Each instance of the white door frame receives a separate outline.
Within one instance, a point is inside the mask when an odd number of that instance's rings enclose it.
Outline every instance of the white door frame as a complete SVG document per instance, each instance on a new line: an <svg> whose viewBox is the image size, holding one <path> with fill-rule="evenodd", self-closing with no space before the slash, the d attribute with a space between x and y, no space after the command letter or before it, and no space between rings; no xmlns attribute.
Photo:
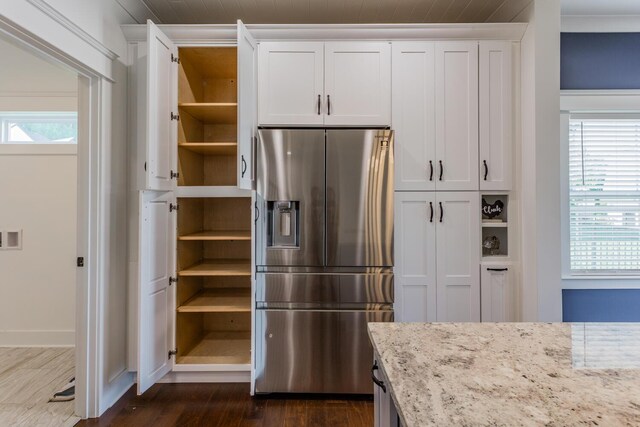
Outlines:
<svg viewBox="0 0 640 427"><path fill-rule="evenodd" d="M104 126L102 118L102 89L107 80L62 51L18 26L0 14L0 32L16 41L22 46L36 55L57 63L78 74L78 138L77 161L77 256L84 257L85 266L77 270L75 311L76 309L75 352L75 413L82 418L94 417L99 414L99 353L101 326L99 321L100 309L100 274L103 269L101 257L104 230L100 229L99 210L101 206L102 181L100 171L100 153L104 140Z"/></svg>

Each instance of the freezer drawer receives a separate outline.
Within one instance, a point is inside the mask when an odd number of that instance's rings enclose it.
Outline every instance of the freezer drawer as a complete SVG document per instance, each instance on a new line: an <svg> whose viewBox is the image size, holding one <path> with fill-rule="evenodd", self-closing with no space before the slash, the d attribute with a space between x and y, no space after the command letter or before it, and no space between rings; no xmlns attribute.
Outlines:
<svg viewBox="0 0 640 427"><path fill-rule="evenodd" d="M373 387L370 377L370 366L373 354L367 331L367 322L393 322L393 311L345 311L279 310L256 310L256 370L255 389L256 393L290 392L303 393L328 393L373 394Z"/></svg>
<svg viewBox="0 0 640 427"><path fill-rule="evenodd" d="M359 304L394 304L394 279L393 272L388 272L335 274L327 273L256 273L256 301L260 303L319 304L333 304L346 305L350 307Z"/></svg>

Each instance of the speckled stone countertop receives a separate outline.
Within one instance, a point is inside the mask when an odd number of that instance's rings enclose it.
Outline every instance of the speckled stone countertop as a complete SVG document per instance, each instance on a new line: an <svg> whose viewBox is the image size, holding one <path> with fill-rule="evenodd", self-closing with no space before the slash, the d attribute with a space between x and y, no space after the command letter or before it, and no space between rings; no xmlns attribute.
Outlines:
<svg viewBox="0 0 640 427"><path fill-rule="evenodd" d="M581 337L585 325L556 323L369 323L369 334L401 420L405 427L424 426L512 426L520 425L571 426L640 426L640 371L637 364L629 368L628 358L624 369L574 368L572 362L572 335ZM632 351L631 358L640 362L640 353L634 354L640 347L632 344L626 351ZM579 343L580 350L578 356L584 357L583 343Z"/></svg>

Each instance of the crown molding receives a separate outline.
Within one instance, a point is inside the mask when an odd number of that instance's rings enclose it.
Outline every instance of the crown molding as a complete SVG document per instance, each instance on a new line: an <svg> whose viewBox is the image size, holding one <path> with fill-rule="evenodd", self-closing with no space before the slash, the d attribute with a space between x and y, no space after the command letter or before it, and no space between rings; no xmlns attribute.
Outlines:
<svg viewBox="0 0 640 427"><path fill-rule="evenodd" d="M58 23L108 58L115 61L119 56L105 46L91 35L61 13L44 0L27 0L27 2Z"/></svg>
<svg viewBox="0 0 640 427"><path fill-rule="evenodd" d="M481 23L479 24L318 24L247 24L247 28L258 41L297 40L434 40L440 39L458 40L505 40L520 41L527 27L527 23ZM158 25L161 31L178 44L206 44L235 41L237 36L237 25L195 25ZM121 27L126 39L131 42L146 41L146 25L123 25Z"/></svg>

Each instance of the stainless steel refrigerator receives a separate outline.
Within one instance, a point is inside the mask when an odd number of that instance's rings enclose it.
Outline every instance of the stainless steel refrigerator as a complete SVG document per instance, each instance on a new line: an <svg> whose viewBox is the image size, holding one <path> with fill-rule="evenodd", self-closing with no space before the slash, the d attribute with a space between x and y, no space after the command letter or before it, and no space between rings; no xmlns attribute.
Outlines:
<svg viewBox="0 0 640 427"><path fill-rule="evenodd" d="M290 392L313 393L373 393L370 371L373 355L367 332L367 322L393 321L393 163L393 131L386 129L260 129L257 147L256 202L256 364L255 393Z"/></svg>

